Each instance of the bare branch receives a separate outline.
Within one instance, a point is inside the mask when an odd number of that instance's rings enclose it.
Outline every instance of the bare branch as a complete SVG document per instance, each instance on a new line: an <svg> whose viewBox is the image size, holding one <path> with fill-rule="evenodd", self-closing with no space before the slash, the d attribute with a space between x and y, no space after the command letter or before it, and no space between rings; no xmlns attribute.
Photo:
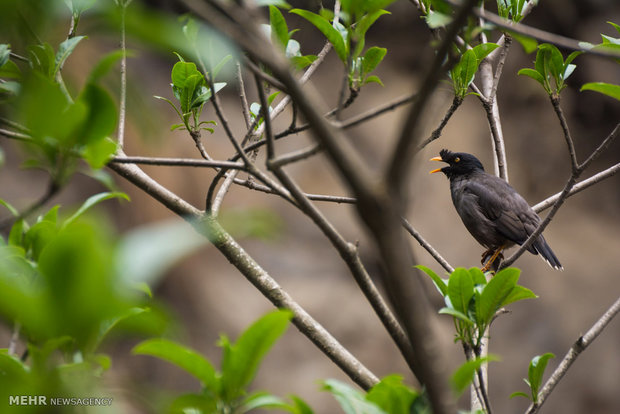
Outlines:
<svg viewBox="0 0 620 414"><path fill-rule="evenodd" d="M620 171L620 163L618 163L596 174L589 178L575 184L566 197L569 197L584 190L597 183L603 180L613 176ZM561 192L551 196L532 207L534 211L539 212L551 207L558 199L562 194Z"/></svg>
<svg viewBox="0 0 620 414"><path fill-rule="evenodd" d="M432 142L440 137L444 128L452 116L458 108L463 103L463 97L455 96L451 104L446 113L442 119L439 126L434 130L428 138L418 145L416 153L422 149Z"/></svg>
<svg viewBox="0 0 620 414"><path fill-rule="evenodd" d="M431 244L427 242L415 228L404 218L402 218L402 222L404 227L419 243L447 272L451 273L455 270L440 254L440 253L436 251Z"/></svg>
<svg viewBox="0 0 620 414"><path fill-rule="evenodd" d="M198 159L180 158L141 157L137 156L116 156L108 162L112 163L139 164L149 165L168 166L191 167L218 168L222 168L240 170L247 170L245 164L236 162Z"/></svg>
<svg viewBox="0 0 620 414"><path fill-rule="evenodd" d="M127 62L126 39L126 29L125 25L126 13L126 4L124 3L119 6L121 9L121 35L120 46L122 53L120 65L120 87L119 110L119 114L117 138L118 145L121 150L124 146L125 127L126 119L127 82Z"/></svg>

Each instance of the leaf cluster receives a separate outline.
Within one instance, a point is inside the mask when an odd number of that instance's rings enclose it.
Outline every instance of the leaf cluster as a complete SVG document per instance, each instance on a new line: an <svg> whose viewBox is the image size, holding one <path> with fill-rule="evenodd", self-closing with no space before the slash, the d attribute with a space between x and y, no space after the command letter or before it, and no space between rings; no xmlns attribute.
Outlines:
<svg viewBox="0 0 620 414"><path fill-rule="evenodd" d="M211 362L196 351L170 340L162 338L150 339L140 343L132 349L134 354L153 356L171 363L182 369L200 381L202 390L198 393L185 394L178 397L170 404L169 413L182 413L188 410L198 413L241 413L260 408L278 409L297 414L311 413L312 411L300 398L292 397L292 403L288 403L278 397L262 392L248 393L247 389L255 376L261 362L276 341L286 330L293 315L288 310L277 310L264 315L247 328L233 344L225 335L221 337L219 344L222 348L221 369L217 370Z"/></svg>
<svg viewBox="0 0 620 414"><path fill-rule="evenodd" d="M10 45L0 45L0 78L11 79L0 83L0 93L16 110L16 116L30 136L28 150L32 158L26 166L41 168L48 170L55 184L61 186L72 175L78 158L83 158L93 168L101 168L112 156L116 151L116 145L109 137L114 131L117 120L117 112L115 103L107 91L98 84L99 80L120 56L116 51L104 57L93 69L85 85L75 99L68 92L59 75L61 68L75 49L87 37L77 36L63 41L56 52L48 42L28 47L28 67L22 70L10 58Z"/></svg>
<svg viewBox="0 0 620 414"><path fill-rule="evenodd" d="M302 55L300 43L296 40L292 38L293 34L299 30L297 29L289 31L288 26L284 17L278 8L273 5L269 5L269 11L270 21L269 25L263 25L264 29L274 45L276 45L284 51L286 56L293 64L298 69L302 69L308 66L317 59L317 55Z"/></svg>
<svg viewBox="0 0 620 414"><path fill-rule="evenodd" d="M465 51L461 56L460 61L450 70L450 77L452 81L455 95L460 98L464 98L468 92L469 85L474 81L475 75L478 70L480 64L484 58L500 45L493 43L483 43L476 46Z"/></svg>
<svg viewBox="0 0 620 414"><path fill-rule="evenodd" d="M512 20L514 22L519 22L523 17L523 12L528 3L534 2L536 4L537 0L530 1L526 0L497 0L498 14L502 17L506 19Z"/></svg>
<svg viewBox="0 0 620 414"><path fill-rule="evenodd" d="M439 313L450 315L454 318L456 333L455 341L460 341L477 354L486 331L500 309L511 303L537 297L531 290L517 284L521 270L514 268L507 268L500 271L488 281L485 276L479 268L456 268L446 281L425 266L416 266L430 277L444 299L446 306L440 309Z"/></svg>
<svg viewBox="0 0 620 414"><path fill-rule="evenodd" d="M4 200L0 202L16 219L7 238L0 238L0 318L19 326L20 336L25 339L29 359L18 359L6 349L0 350L0 396L6 402L9 395L34 395L73 396L91 392L98 385L101 374L110 367L111 362L108 356L99 352L100 344L118 327L139 326L143 332L147 324L154 329L150 334L160 331L163 321L157 312L151 312L151 306L145 302L146 298L119 279L114 267L115 245L100 221L89 219L85 213L103 201L114 198L127 199L124 193L102 193L90 197L70 216L61 219L58 206L54 206L31 223L20 217L16 209Z"/></svg>
<svg viewBox="0 0 620 414"><path fill-rule="evenodd" d="M349 88L357 91L360 87L369 83L382 83L379 77L369 74L381 63L387 52L387 48L371 47L364 53L366 33L379 17L390 13L383 8L388 6L392 1L367 1L343 1L341 13L337 18L330 12L322 9L320 14L301 9L294 9L289 12L299 15L315 26L326 38L330 42L340 59L348 69L348 78Z"/></svg>
<svg viewBox="0 0 620 414"><path fill-rule="evenodd" d="M154 97L164 101L171 105L183 123L173 125L171 129L181 128L196 133L202 130L206 130L213 134L214 130L212 128L202 126L210 124L216 125L216 121L199 121L205 103L212 97L213 92L207 84L205 77L197 68L195 63L191 62L186 62L181 56L177 54L179 61L173 67L171 73L171 85L173 93L179 103L178 108L170 99L159 96ZM215 93L219 92L226 85L225 81L220 83L214 83L214 89Z"/></svg>
<svg viewBox="0 0 620 414"><path fill-rule="evenodd" d="M534 69L526 68L519 70L518 74L527 76L535 80L542 85L549 96L558 96L561 91L566 87L565 81L573 72L576 67L572 61L583 52L577 51L573 52L564 60L562 54L557 47L551 44L546 43L538 46L538 50L536 56Z"/></svg>

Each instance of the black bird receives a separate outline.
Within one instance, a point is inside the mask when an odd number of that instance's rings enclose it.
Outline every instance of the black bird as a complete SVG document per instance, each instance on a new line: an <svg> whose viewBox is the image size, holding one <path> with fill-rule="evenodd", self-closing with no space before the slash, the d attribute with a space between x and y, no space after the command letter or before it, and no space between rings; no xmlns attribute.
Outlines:
<svg viewBox="0 0 620 414"><path fill-rule="evenodd" d="M483 255L483 261L490 253L495 252L482 270L488 270L502 250L515 244L522 245L542 221L521 195L503 179L486 173L482 164L476 157L470 154L442 149L439 157L433 157L431 161L442 161L448 163L448 166L430 171L430 173L443 172L450 181L450 187L453 203L466 228L479 243L488 249ZM562 270L563 267L541 234L528 248L531 253L540 255L553 268Z"/></svg>

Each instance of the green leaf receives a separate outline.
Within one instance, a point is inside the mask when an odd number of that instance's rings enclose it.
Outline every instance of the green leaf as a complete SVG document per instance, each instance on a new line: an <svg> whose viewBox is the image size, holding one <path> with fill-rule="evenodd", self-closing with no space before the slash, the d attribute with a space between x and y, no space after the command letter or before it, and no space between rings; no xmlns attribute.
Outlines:
<svg viewBox="0 0 620 414"><path fill-rule="evenodd" d="M95 83L99 81L104 75L108 73L113 66L122 58L123 54L123 50L116 50L107 54L102 58L98 61L94 68L91 71L87 83Z"/></svg>
<svg viewBox="0 0 620 414"><path fill-rule="evenodd" d="M99 328L99 333L95 345L95 349L112 330L123 321L128 319L134 316L151 311L147 308L139 307L132 307L125 312L110 319L106 320L102 322Z"/></svg>
<svg viewBox="0 0 620 414"><path fill-rule="evenodd" d="M200 354L189 348L172 341L162 338L157 338L144 341L137 345L132 350L133 354L153 356L167 361L176 365L201 381L204 387L208 389L213 393L217 393L219 389L217 374L212 364Z"/></svg>
<svg viewBox="0 0 620 414"><path fill-rule="evenodd" d="M315 55L307 55L305 56L295 56L291 57L291 61L297 70L298 69L302 69L306 68L312 64L318 57Z"/></svg>
<svg viewBox="0 0 620 414"><path fill-rule="evenodd" d="M466 389L473 380L474 376L483 364L493 361L498 361L499 357L492 355L487 355L489 356L468 361L461 365L455 372L452 377L452 384L454 388L459 395Z"/></svg>
<svg viewBox="0 0 620 414"><path fill-rule="evenodd" d="M56 205L51 208L41 217L40 217L38 221L49 221L55 224L57 223L58 219L58 211L60 207L60 205Z"/></svg>
<svg viewBox="0 0 620 414"><path fill-rule="evenodd" d="M380 382L373 386L367 393L366 400L372 402L388 414L410 414L412 404L419 394L415 391L402 383L403 378L399 375L391 375L382 378Z"/></svg>
<svg viewBox="0 0 620 414"><path fill-rule="evenodd" d="M294 395L289 396L293 402L293 403L292 407L295 408L291 411L295 414L313 414L313 410L311 408L305 401L298 397Z"/></svg>
<svg viewBox="0 0 620 414"><path fill-rule="evenodd" d="M476 267L473 267L469 269L470 276L475 286L476 285L485 285L487 284L487 280L480 268Z"/></svg>
<svg viewBox="0 0 620 414"><path fill-rule="evenodd" d="M425 20L430 29L434 29L446 26L451 23L453 19L452 16L431 10L430 10L428 14L425 16Z"/></svg>
<svg viewBox="0 0 620 414"><path fill-rule="evenodd" d="M377 19L383 15L392 13L382 9L380 9L365 15L355 24L353 32L355 41L357 42L355 49L353 53L353 59L357 58L361 53L364 47L365 43L365 35L369 28L374 24Z"/></svg>
<svg viewBox="0 0 620 414"><path fill-rule="evenodd" d="M347 62L348 55L347 51L348 47L341 33L329 23L330 22L321 16L305 10L299 9L294 9L289 12L298 15L312 23L327 39L332 45L338 56L343 63Z"/></svg>
<svg viewBox="0 0 620 414"><path fill-rule="evenodd" d="M166 412L169 414L199 414L216 413L218 412L217 405L217 401L211 396L204 394L184 394L174 399Z"/></svg>
<svg viewBox="0 0 620 414"><path fill-rule="evenodd" d="M516 285L502 303L501 307L505 306L511 303L526 299L533 299L539 297L531 291L531 290L519 285Z"/></svg>
<svg viewBox="0 0 620 414"><path fill-rule="evenodd" d="M195 45L198 39L199 27L197 20L190 15L184 15L181 19L187 19L185 23L182 27L182 31L186 38L190 43L190 44Z"/></svg>
<svg viewBox="0 0 620 414"><path fill-rule="evenodd" d="M78 210L63 223L62 228L66 228L68 226L85 213L89 209L103 201L110 199L117 198L121 198L130 201L129 197L125 193L119 192L103 192L90 197L80 206Z"/></svg>
<svg viewBox="0 0 620 414"><path fill-rule="evenodd" d="M589 90L593 91L598 92L611 97L617 100L620 100L620 85L613 84L601 82L593 82L584 84L579 91Z"/></svg>
<svg viewBox="0 0 620 414"><path fill-rule="evenodd" d="M231 401L242 393L244 389L253 379L263 358L276 341L284 332L293 316L292 312L288 310L276 310L265 315L255 322L241 334L234 345L225 345L222 363L222 390L227 400Z"/></svg>
<svg viewBox="0 0 620 414"><path fill-rule="evenodd" d="M269 6L270 18L270 22L272 42L279 44L281 48L286 48L288 44L289 40L289 36L288 27L284 18L282 14L278 8L272 5Z"/></svg>
<svg viewBox="0 0 620 414"><path fill-rule="evenodd" d="M469 307L469 303L474 294L474 287L473 282L469 273L465 268L457 268L450 276L448 284L448 295L455 310L456 310L466 315Z"/></svg>
<svg viewBox="0 0 620 414"><path fill-rule="evenodd" d="M479 64L486 56L499 47L499 45L495 43L484 43L476 46L472 49L474 52L476 56L478 63Z"/></svg>
<svg viewBox="0 0 620 414"><path fill-rule="evenodd" d="M0 44L0 67L4 66L9 60L10 56L10 45L6 44Z"/></svg>
<svg viewBox="0 0 620 414"><path fill-rule="evenodd" d="M47 43L40 45L28 46L29 59L31 67L40 72L48 78L51 79L55 72L55 56L53 48Z"/></svg>
<svg viewBox="0 0 620 414"><path fill-rule="evenodd" d="M364 84L371 83L376 83L382 86L384 86L384 85L378 76L372 75L367 77L364 80Z"/></svg>
<svg viewBox="0 0 620 414"><path fill-rule="evenodd" d="M532 396L532 400L537 403L538 400L538 392L542 382L543 375L549 359L556 357L553 353L546 353L542 355L536 356L531 360L528 371L528 378L531 390Z"/></svg>
<svg viewBox="0 0 620 414"><path fill-rule="evenodd" d="M203 75L198 71L196 65L191 62L178 61L173 67L171 74L171 78L173 85L180 89L184 89L188 87L188 80L193 76L197 76L199 77ZM193 86L195 80L190 81Z"/></svg>
<svg viewBox="0 0 620 414"><path fill-rule="evenodd" d="M484 288L481 295L478 319L478 323L482 325L488 325L494 316L496 312L502 305L514 288L519 278L520 270L516 268L507 268L498 272L487 284Z"/></svg>
<svg viewBox="0 0 620 414"><path fill-rule="evenodd" d="M527 76L535 80L544 86L545 85L544 80L544 78L540 73L533 69L529 68L524 68L518 71L518 75L522 75Z"/></svg>
<svg viewBox="0 0 620 414"><path fill-rule="evenodd" d="M214 67L212 71L213 73L213 78L216 78L225 65L232 59L232 55L229 54L222 58L222 60ZM216 88L217 90L217 84L219 83L215 83Z"/></svg>
<svg viewBox="0 0 620 414"><path fill-rule="evenodd" d="M180 98L179 99L182 113L187 114L193 109L194 97L196 93L203 90L198 88L204 84L205 80L203 75L199 73L190 76L185 79L185 86L181 90Z"/></svg>
<svg viewBox="0 0 620 414"><path fill-rule="evenodd" d="M93 169L99 169L104 167L114 156L118 147L117 142L105 136L104 138L90 144L81 150L81 155Z"/></svg>
<svg viewBox="0 0 620 414"><path fill-rule="evenodd" d="M15 222L11 228L7 241L9 246L23 246L24 240L24 235L27 230L27 223L21 218Z"/></svg>
<svg viewBox="0 0 620 414"><path fill-rule="evenodd" d="M447 307L443 307L437 312L440 314L445 314L450 315L469 324L474 324L474 321L470 319L467 315L453 308Z"/></svg>
<svg viewBox="0 0 620 414"><path fill-rule="evenodd" d="M334 379L329 379L322 382L323 386L322 389L331 393L339 403L345 414L388 414L372 402L365 399L364 395L361 392L345 383Z"/></svg>
<svg viewBox="0 0 620 414"><path fill-rule="evenodd" d="M19 68L13 61L9 60L5 64L0 66L0 78L5 78L20 79L21 77L21 71Z"/></svg>
<svg viewBox="0 0 620 414"><path fill-rule="evenodd" d="M53 75L55 75L60 69L64 64L67 59L75 49L79 42L83 40L87 36L74 36L76 37L69 38L62 42L59 46L59 48L55 56L55 63Z"/></svg>
<svg viewBox="0 0 620 414"><path fill-rule="evenodd" d="M574 51L567 57L564 63L564 71L566 71L567 67L571 64L574 59L583 53L582 51ZM566 75L565 78L567 77Z"/></svg>
<svg viewBox="0 0 620 414"><path fill-rule="evenodd" d="M514 392L510 394L509 398L511 398L519 396L527 398L529 400L531 399L530 395L527 394L523 392Z"/></svg>
<svg viewBox="0 0 620 414"><path fill-rule="evenodd" d="M65 2L74 15L78 15L78 16L84 11L91 7L95 4L96 0L65 0Z"/></svg>
<svg viewBox="0 0 620 414"><path fill-rule="evenodd" d="M211 98L212 94L210 89L206 86L202 86L201 88L197 90L194 94L194 99L191 104L190 109L196 108L203 104ZM224 82L218 82L214 84L214 86L216 93L218 92L228 84Z"/></svg>
<svg viewBox="0 0 620 414"><path fill-rule="evenodd" d="M538 45L537 41L533 38L526 36L513 32L508 31L514 39L515 39L520 43L524 50L527 54L531 53L537 50Z"/></svg>
<svg viewBox="0 0 620 414"><path fill-rule="evenodd" d="M425 273L430 277L443 297L447 295L448 289L446 282L441 278L431 269L425 266L421 265L417 265L416 268L423 271Z"/></svg>
<svg viewBox="0 0 620 414"><path fill-rule="evenodd" d="M32 258L37 261L41 252L48 244L48 243L54 239L58 231L56 223L45 219L34 224L26 233L24 237L24 247L32 252Z"/></svg>
<svg viewBox="0 0 620 414"><path fill-rule="evenodd" d="M0 199L0 205L2 205L15 217L19 216L19 211L9 203L6 201L2 199Z"/></svg>
<svg viewBox="0 0 620 414"><path fill-rule="evenodd" d="M556 46L544 44L539 47L548 47L550 51L548 66L551 74L556 80L556 83L561 83L564 70L564 60L562 54Z"/></svg>
<svg viewBox="0 0 620 414"><path fill-rule="evenodd" d="M467 50L463 55L460 62L461 68L460 79L462 87L466 89L474 80L475 74L478 68L478 59L476 53L472 50Z"/></svg>
<svg viewBox="0 0 620 414"><path fill-rule="evenodd" d="M288 9L292 8L291 7L286 1L282 0L256 0L255 3L257 7L260 7L272 5L277 6L281 8Z"/></svg>
<svg viewBox="0 0 620 414"><path fill-rule="evenodd" d="M165 101L166 102L172 106L175 111L181 119L183 118L181 113L174 103L169 99L164 97L158 96L153 96L154 98Z"/></svg>
<svg viewBox="0 0 620 414"><path fill-rule="evenodd" d="M243 406L242 411L245 412L260 408L267 409L277 409L290 412L292 407L280 398L271 394L264 392L258 392L252 394L243 401Z"/></svg>
<svg viewBox="0 0 620 414"><path fill-rule="evenodd" d="M386 14L391 14L389 11L381 9L375 11L365 15L357 22L354 29L354 33L360 38L363 38L368 30L376 21L380 17Z"/></svg>
<svg viewBox="0 0 620 414"><path fill-rule="evenodd" d="M370 47L366 52L362 60L362 74L365 75L369 73L374 70L377 66L383 59L387 52L387 49L383 48L375 47Z"/></svg>
<svg viewBox="0 0 620 414"><path fill-rule="evenodd" d="M78 135L78 142L87 146L94 143L101 141L113 133L115 129L117 121L117 112L115 103L111 96L102 88L95 84L87 84L78 98L78 103L82 103L87 109L87 116Z"/></svg>
<svg viewBox="0 0 620 414"><path fill-rule="evenodd" d="M133 285L144 283L153 285L176 263L181 259L203 247L208 243L207 239L196 232L192 227L182 220L173 219L143 225L126 233L118 245L115 265L116 271L122 279ZM174 239L174 243L169 242Z"/></svg>

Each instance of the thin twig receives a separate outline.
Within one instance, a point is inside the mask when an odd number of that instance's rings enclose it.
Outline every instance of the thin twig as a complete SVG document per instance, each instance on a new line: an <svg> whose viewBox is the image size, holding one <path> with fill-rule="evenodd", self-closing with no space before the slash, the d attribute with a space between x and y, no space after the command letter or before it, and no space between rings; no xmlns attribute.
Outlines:
<svg viewBox="0 0 620 414"><path fill-rule="evenodd" d="M32 139L30 135L23 133L13 131L0 128L0 135L4 136L11 139L20 140L18 141L32 142Z"/></svg>
<svg viewBox="0 0 620 414"><path fill-rule="evenodd" d="M463 97L455 96L451 104L446 113L442 119L439 126L434 130L428 138L418 145L417 152L421 150L429 144L440 137L443 130L452 116L458 108L463 103Z"/></svg>
<svg viewBox="0 0 620 414"><path fill-rule="evenodd" d="M241 102L242 110L247 129L250 130L252 122L250 110L246 92L245 89L245 85L242 72L240 63L236 61L237 77L238 83L239 97ZM243 141L241 145L244 145Z"/></svg>
<svg viewBox="0 0 620 414"><path fill-rule="evenodd" d="M564 376L571 366L582 352L591 344L606 327L610 322L620 311L620 296L584 335L580 336L575 343L574 343L538 394L538 400L536 404L531 404L526 411L527 414L533 414L539 411L541 407L558 383Z"/></svg>
<svg viewBox="0 0 620 414"><path fill-rule="evenodd" d="M618 163L594 175L589 178L575 184L567 195L569 197L590 187L591 186L620 172L620 163ZM551 207L555 203L562 193L559 192L538 203L532 207L534 211L539 212Z"/></svg>
<svg viewBox="0 0 620 414"><path fill-rule="evenodd" d="M15 320L9 344L7 351L8 355L17 355L16 352L17 344L19 340L20 330L21 332L21 326L20 322L16 321Z"/></svg>
<svg viewBox="0 0 620 414"><path fill-rule="evenodd" d="M292 163L309 158L314 155L319 153L321 150L321 144L314 144L315 145L283 155L273 159L271 162L274 167L281 167L286 165Z"/></svg>
<svg viewBox="0 0 620 414"><path fill-rule="evenodd" d="M121 150L124 146L125 127L126 117L127 84L127 62L126 39L126 29L125 24L127 3L123 2L120 6L121 10L121 37L120 44L122 56L121 55L120 70L120 91L119 116L117 138L118 145Z"/></svg>
<svg viewBox="0 0 620 414"><path fill-rule="evenodd" d="M115 156L108 162L113 163L140 164L149 165L168 166L191 167L216 168L222 168L240 170L246 170L245 164L237 162L183 158L172 158L150 157L128 156Z"/></svg>
<svg viewBox="0 0 620 414"><path fill-rule="evenodd" d="M419 243L447 272L452 273L454 269L434 248L431 244L427 242L417 230L403 217L402 220L403 226Z"/></svg>
<svg viewBox="0 0 620 414"><path fill-rule="evenodd" d="M572 172L563 189L559 196L554 200L552 209L536 228L536 229L519 248L514 254L507 259L500 265L500 269L510 266L513 263L525 252L544 230L564 202L568 197L582 172L603 152L620 133L620 123L613 130L582 164L573 165ZM564 117L559 115L563 115L558 101L553 104L557 106L556 111L559 111L558 117L565 133L565 139L570 152L571 164L577 160L569 130ZM554 97L551 101L554 102Z"/></svg>

